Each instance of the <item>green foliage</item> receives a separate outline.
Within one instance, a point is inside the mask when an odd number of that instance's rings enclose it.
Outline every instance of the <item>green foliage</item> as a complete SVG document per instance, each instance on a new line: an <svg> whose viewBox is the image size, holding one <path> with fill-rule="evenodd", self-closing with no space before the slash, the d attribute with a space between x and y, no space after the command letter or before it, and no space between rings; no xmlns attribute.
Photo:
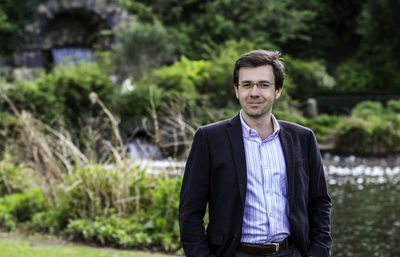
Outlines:
<svg viewBox="0 0 400 257"><path fill-rule="evenodd" d="M122 122L128 121L127 119L131 118L147 116L151 116L151 100L154 104L155 108L156 108L160 105L164 90L153 84L147 84L139 82L136 86L134 90L126 92L119 92L116 97L116 105L120 116L123 117Z"/></svg>
<svg viewBox="0 0 400 257"><path fill-rule="evenodd" d="M179 195L182 178L146 174L143 170L135 166L130 168L104 167L97 165L90 165L84 168L76 167L72 174L66 175L65 183L59 184L55 196L55 201L51 207L45 202L44 197L40 189L36 188L23 193L17 193L0 198L0 228L9 231L15 229L17 224L21 224L30 231L50 233L58 235L64 235L72 239L97 244L125 248L149 249L175 252L180 250L178 217Z"/></svg>
<svg viewBox="0 0 400 257"><path fill-rule="evenodd" d="M174 229L177 234L179 231L179 225L176 219L179 215L179 196L182 180L181 178L167 178L159 177L156 182L155 187L151 191L152 205L151 203L150 209L153 216L153 220L155 220L155 225L156 231L161 232L174 231Z"/></svg>
<svg viewBox="0 0 400 257"><path fill-rule="evenodd" d="M22 222L30 220L33 215L37 212L43 211L48 208L40 188L35 188L30 190L25 193L16 193L11 195L7 195L0 199L0 208L2 212L6 212L12 215L18 222Z"/></svg>
<svg viewBox="0 0 400 257"><path fill-rule="evenodd" d="M196 89L210 76L208 71L210 66L209 62L204 60L194 61L188 59L182 56L180 61L176 62L170 66L165 66L153 72L150 76L145 79L143 83L155 83L159 87L171 93L177 93L188 99L193 101L200 98L200 96Z"/></svg>
<svg viewBox="0 0 400 257"><path fill-rule="evenodd" d="M310 97L315 97L322 91L333 88L335 84L335 80L327 73L326 68L324 64L320 62L315 60L311 61L306 61L285 56L285 71L287 75L288 79L285 85L285 90L295 99L304 100Z"/></svg>
<svg viewBox="0 0 400 257"><path fill-rule="evenodd" d="M400 76L398 72L400 65L399 60L391 58L392 54L390 49L383 45L368 45L364 44L354 56L339 65L336 71L337 81L337 87L334 89L342 93L358 93L374 95L375 94L398 94L400 91Z"/></svg>
<svg viewBox="0 0 400 257"><path fill-rule="evenodd" d="M340 122L345 117L341 116L322 114L323 115L318 115L316 118L308 119L303 124L311 129L312 129L315 134L318 141L318 142L322 142L326 140L332 135L335 133L336 128Z"/></svg>
<svg viewBox="0 0 400 257"><path fill-rule="evenodd" d="M358 32L361 39L361 43L351 58L340 64L336 72L338 79L338 89L342 92L373 94L399 94L400 90L400 76L398 71L400 67L400 63L397 58L392 57L400 55L400 31L398 26L399 20L398 12L400 5L398 1L388 0L382 0L378 1L365 1L360 15L358 18Z"/></svg>
<svg viewBox="0 0 400 257"><path fill-rule="evenodd" d="M139 239L143 239L143 237L138 237L139 240L135 241L136 238L132 234L128 235L127 231L132 232L135 231L130 231L132 227L133 222L128 219L121 219L115 216L111 216L110 218L98 217L93 221L89 221L81 219L74 220L70 222L66 230L65 229L65 234L76 240L83 240L89 242L96 242L102 245L108 245L127 248L135 246L143 242ZM146 235L145 241L150 242L148 235Z"/></svg>
<svg viewBox="0 0 400 257"><path fill-rule="evenodd" d="M400 113L400 101L396 100L389 100L387 103L387 109L389 113Z"/></svg>
<svg viewBox="0 0 400 257"><path fill-rule="evenodd" d="M368 101L364 101L359 104L353 108L352 113L354 116L364 119L368 119L369 117L376 116L381 116L385 114L386 110L380 102Z"/></svg>
<svg viewBox="0 0 400 257"><path fill-rule="evenodd" d="M68 236L73 239L97 243L101 245L108 245L127 248L152 248L165 251L176 251L180 248L179 239L178 211L179 201L179 195L181 183L181 178L171 178L160 176L143 175L136 176L134 181L131 181L130 190L130 195L133 200L129 204L132 208L136 209L135 215L126 215L127 217L123 218L109 212L94 216L89 219L73 219L68 225L64 232ZM81 218L84 215L79 214Z"/></svg>
<svg viewBox="0 0 400 257"><path fill-rule="evenodd" d="M18 109L25 109L44 116L45 121L50 123L57 118L64 117L67 121L73 125L78 126L78 120L87 117L92 117L98 114L100 110L97 106L93 106L90 101L89 96L90 92L95 92L102 101L106 104L110 104L114 89L107 76L99 67L96 63L90 63L82 62L75 66L60 66L56 67L49 73L42 73L38 79L34 81L18 81L13 86L8 88L5 92L14 103Z"/></svg>
<svg viewBox="0 0 400 257"><path fill-rule="evenodd" d="M42 211L34 213L30 221L28 222L27 227L30 231L55 234L65 229L69 222L70 215L69 210L60 208L54 209L49 209L45 211Z"/></svg>
<svg viewBox="0 0 400 257"><path fill-rule="evenodd" d="M118 36L120 43L120 47L117 52L116 61L118 72L124 75L134 76L137 80L148 74L153 69L172 62L175 56L175 46L171 37L160 21L155 20L149 23L144 23L137 21L133 21L126 29L125 27L119 31Z"/></svg>
<svg viewBox="0 0 400 257"><path fill-rule="evenodd" d="M393 112L393 106L399 106L399 101L392 100L385 109L380 103L367 101L359 104L353 109L351 116L341 121L338 126L335 135L335 144L337 149L343 153L362 154L386 154L400 151L399 147L400 141L400 112Z"/></svg>
<svg viewBox="0 0 400 257"><path fill-rule="evenodd" d="M32 178L33 173L32 170L21 165L17 165L13 164L11 158L8 153L4 153L3 159L0 162L0 197L9 194L17 193L21 193L29 189L33 185Z"/></svg>
<svg viewBox="0 0 400 257"><path fill-rule="evenodd" d="M85 167L76 167L72 175L66 178L65 184L60 187L57 193L57 197L56 206L63 209L68 209L70 217L93 219L98 216L106 216L115 212L120 215L128 215L136 210L135 204L141 204L135 201L131 204L129 200L132 197L137 197L140 201L141 195L141 190L132 192L130 188L136 179L138 179L142 176L144 171L135 166L128 170L120 170L116 168L109 168L98 165L89 165Z"/></svg>
<svg viewBox="0 0 400 257"><path fill-rule="evenodd" d="M400 53L400 30L398 25L400 22L398 11L400 8L400 2L393 0L383 0L377 1L369 0L365 3L360 17L359 18L359 32L368 45L378 45L387 48L395 57ZM390 55L385 55L389 59L397 59L395 58L390 58Z"/></svg>
<svg viewBox="0 0 400 257"><path fill-rule="evenodd" d="M18 0L2 0L0 6L0 55L8 55L14 50L18 48L25 40L25 26L31 23L36 18L37 14L35 11L40 3L44 2L44 0L34 0L30 1Z"/></svg>
<svg viewBox="0 0 400 257"><path fill-rule="evenodd" d="M169 1L132 1L124 0L125 5L132 14L137 14L143 17L144 13L152 13L165 24L170 32L176 39L180 54L193 58L201 58L204 54L208 55L218 46L230 40L237 40L244 38L256 39L263 42L270 42L276 45L280 45L289 41L297 39L306 40L310 40L306 33L309 23L316 14L308 8L300 9L294 0L276 1L264 1L252 0L244 2L237 0L199 1L188 0L178 2L173 0ZM141 7L138 3L142 3Z"/></svg>

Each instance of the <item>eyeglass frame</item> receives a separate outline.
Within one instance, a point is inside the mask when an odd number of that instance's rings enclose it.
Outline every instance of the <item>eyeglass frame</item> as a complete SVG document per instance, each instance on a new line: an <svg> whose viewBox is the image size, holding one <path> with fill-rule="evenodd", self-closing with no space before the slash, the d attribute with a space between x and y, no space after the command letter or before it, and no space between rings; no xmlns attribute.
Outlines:
<svg viewBox="0 0 400 257"><path fill-rule="evenodd" d="M275 85L275 83L265 82L260 82L254 83L256 82L246 82L242 83L238 83L238 87L241 87L246 90L250 90L254 88L255 84L257 88L257 89L261 90L265 90L269 88L271 86Z"/></svg>

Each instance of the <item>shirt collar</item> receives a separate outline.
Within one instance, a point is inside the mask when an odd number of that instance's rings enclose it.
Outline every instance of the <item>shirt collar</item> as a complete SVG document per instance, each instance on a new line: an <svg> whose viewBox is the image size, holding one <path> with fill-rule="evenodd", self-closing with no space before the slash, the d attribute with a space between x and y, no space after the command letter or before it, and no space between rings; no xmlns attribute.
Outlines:
<svg viewBox="0 0 400 257"><path fill-rule="evenodd" d="M259 137L257 131L246 124L242 116L242 110L240 110L240 119L242 127L242 132L244 137L246 138L255 137ZM274 132L266 139L264 140L269 140L274 138L279 135L278 134L280 130L280 126L277 120L273 114L271 114L271 118L273 126Z"/></svg>

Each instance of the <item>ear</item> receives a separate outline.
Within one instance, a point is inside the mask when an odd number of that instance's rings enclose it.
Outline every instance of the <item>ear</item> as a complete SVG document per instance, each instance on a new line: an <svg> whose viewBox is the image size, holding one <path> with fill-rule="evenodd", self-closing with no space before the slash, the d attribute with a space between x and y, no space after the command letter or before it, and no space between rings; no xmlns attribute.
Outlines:
<svg viewBox="0 0 400 257"><path fill-rule="evenodd" d="M283 89L283 87L280 88L275 90L275 100L279 99L281 95L281 93Z"/></svg>
<svg viewBox="0 0 400 257"><path fill-rule="evenodd" d="M239 99L238 85L237 87L237 85L233 85L233 86L235 90L236 98Z"/></svg>

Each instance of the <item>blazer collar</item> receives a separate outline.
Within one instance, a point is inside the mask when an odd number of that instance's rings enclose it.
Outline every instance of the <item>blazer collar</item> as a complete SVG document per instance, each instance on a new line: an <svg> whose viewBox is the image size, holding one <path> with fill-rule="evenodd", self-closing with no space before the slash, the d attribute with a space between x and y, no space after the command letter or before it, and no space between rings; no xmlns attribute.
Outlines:
<svg viewBox="0 0 400 257"><path fill-rule="evenodd" d="M290 208L293 208L294 191L295 177L295 160L292 135L286 131L284 124L280 123L281 130L279 134L279 137L284 155L285 158L286 172L288 187L288 199Z"/></svg>
<svg viewBox="0 0 400 257"><path fill-rule="evenodd" d="M247 173L244 146L242 131L242 127L240 119L239 114L238 114L228 122L229 126L227 128L228 133L235 166L235 171L238 181L239 185L239 189L242 205L244 206L247 187Z"/></svg>

